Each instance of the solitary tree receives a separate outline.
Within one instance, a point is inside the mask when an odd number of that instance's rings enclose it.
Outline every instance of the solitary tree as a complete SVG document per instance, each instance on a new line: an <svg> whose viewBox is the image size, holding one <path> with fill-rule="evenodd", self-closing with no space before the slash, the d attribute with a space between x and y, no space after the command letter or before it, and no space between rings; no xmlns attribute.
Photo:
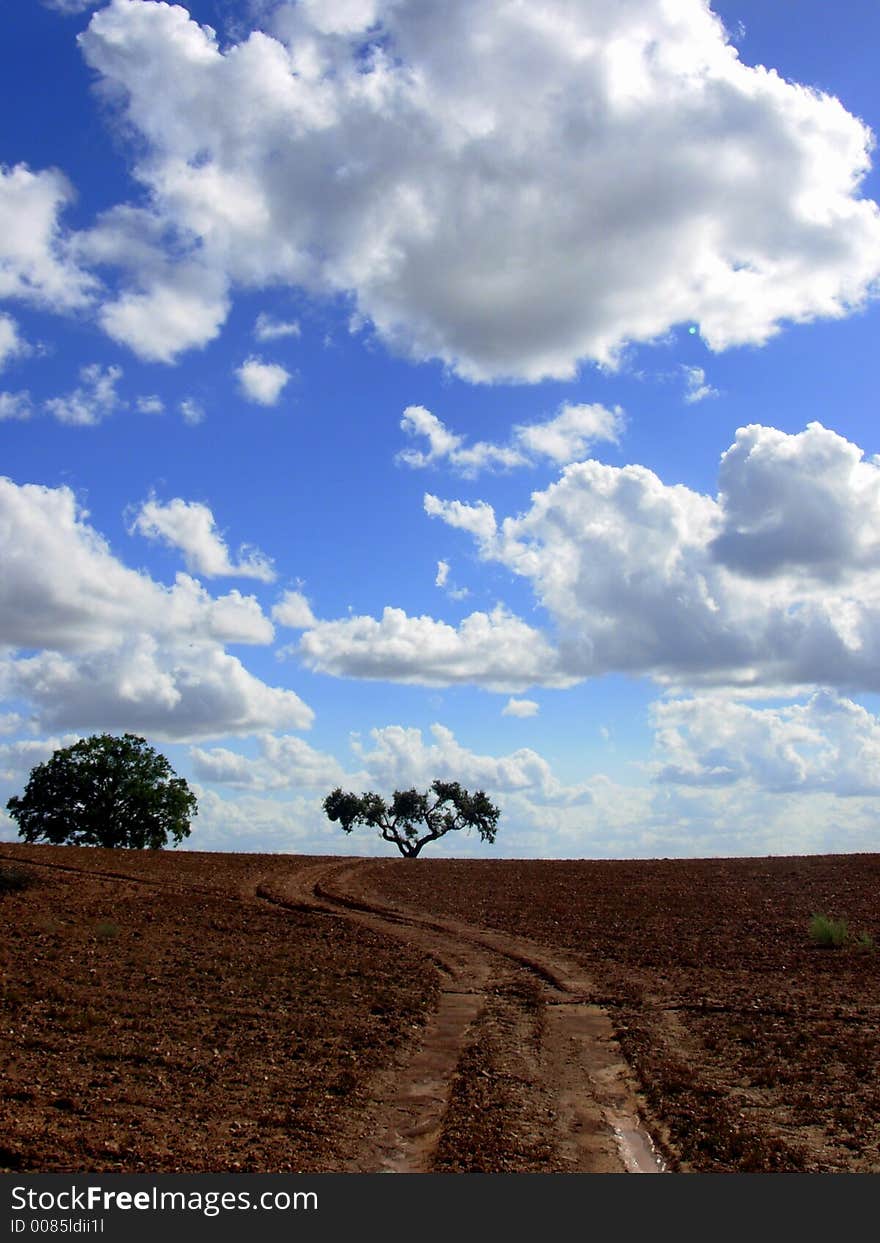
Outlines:
<svg viewBox="0 0 880 1243"><path fill-rule="evenodd" d="M324 810L330 821L339 822L345 833L350 833L356 825L364 825L378 829L383 839L394 844L404 857L415 858L424 846L452 831L476 828L482 840L494 843L501 809L494 806L482 790L471 795L456 782L444 782L436 780L425 794L414 789L395 791L389 806L379 794L367 792L359 796L336 788L324 801Z"/></svg>
<svg viewBox="0 0 880 1243"><path fill-rule="evenodd" d="M167 759L148 745L144 739L128 733L121 737L104 734L88 737L69 747L55 751L49 760L33 769L22 797L11 797L6 808L19 825L19 836L28 842L159 849L173 836L175 846L190 833L189 819L197 814L197 802L184 779L176 777Z"/></svg>

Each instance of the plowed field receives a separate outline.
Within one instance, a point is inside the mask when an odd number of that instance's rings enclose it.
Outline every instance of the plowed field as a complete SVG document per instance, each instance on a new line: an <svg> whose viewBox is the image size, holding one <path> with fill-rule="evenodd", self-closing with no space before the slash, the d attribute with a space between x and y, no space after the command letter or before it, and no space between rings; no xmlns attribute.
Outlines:
<svg viewBox="0 0 880 1243"><path fill-rule="evenodd" d="M419 861L108 851L1 844L2 1026L0 1033L0 1171L317 1171L386 1169L444 1171L880 1171L880 1074L877 1063L880 978L880 855L711 861ZM851 937L843 948L818 948L808 931L816 912L848 920Z"/></svg>

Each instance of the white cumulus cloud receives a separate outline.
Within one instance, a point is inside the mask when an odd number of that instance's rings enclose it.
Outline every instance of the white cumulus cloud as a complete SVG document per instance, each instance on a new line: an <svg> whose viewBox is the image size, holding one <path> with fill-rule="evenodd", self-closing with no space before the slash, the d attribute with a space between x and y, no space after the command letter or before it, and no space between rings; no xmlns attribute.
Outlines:
<svg viewBox="0 0 880 1243"><path fill-rule="evenodd" d="M477 682L494 690L518 691L536 683L561 686L577 681L560 668L557 654L541 633L499 605L489 613L475 612L464 618L457 627L426 616L409 617L404 610L387 607L379 620L363 615L340 620L319 621L302 635L297 649L302 660L311 669L337 675L438 686Z"/></svg>
<svg viewBox="0 0 880 1243"><path fill-rule="evenodd" d="M527 699L519 699L511 697L507 702L502 710L502 715L524 719L532 717L538 714L539 710L539 704L535 701Z"/></svg>
<svg viewBox="0 0 880 1243"><path fill-rule="evenodd" d="M265 362L252 355L235 371L242 392L248 400L264 406L273 406L277 404L283 390L291 378L290 373L280 364Z"/></svg>
<svg viewBox="0 0 880 1243"><path fill-rule="evenodd" d="M279 736L263 732L258 739L261 754L255 760L225 748L194 748L190 751L197 779L236 788L261 790L297 788L316 788L325 790L346 780L344 769L333 756L316 750L303 740L293 735Z"/></svg>
<svg viewBox="0 0 880 1243"><path fill-rule="evenodd" d="M281 600L272 608L272 618L277 623L293 629L305 629L315 625L316 620L308 601L300 591L287 590Z"/></svg>
<svg viewBox="0 0 880 1243"><path fill-rule="evenodd" d="M58 311L72 311L85 307L97 291L97 280L79 266L71 252L70 240L61 227L59 218L63 210L74 198L73 188L61 172L53 169L34 172L23 163L10 168L0 164L0 298L16 298Z"/></svg>
<svg viewBox="0 0 880 1243"><path fill-rule="evenodd" d="M232 560L228 548L218 529L211 509L203 503L186 501L177 497L164 504L153 498L143 503L133 520L130 529L150 539L159 539L182 552L188 569L209 578L228 576L253 578L265 582L273 582L276 576L270 561L257 550L244 546L239 549L237 561Z"/></svg>
<svg viewBox="0 0 880 1243"><path fill-rule="evenodd" d="M26 341L21 337L17 323L12 317L0 312L0 371L2 371L10 360L16 357L29 352L29 347Z"/></svg>
<svg viewBox="0 0 880 1243"><path fill-rule="evenodd" d="M687 404L694 404L719 395L719 391L707 382L704 369L696 366L684 366L683 370L685 378L685 390L684 399Z"/></svg>
<svg viewBox="0 0 880 1243"><path fill-rule="evenodd" d="M400 426L409 436L424 436L428 442L427 450L405 449L398 454L397 461L418 469L444 461L463 477L475 477L481 470L510 468L531 464L537 458L546 458L556 464L562 464L584 456L593 443L600 441L617 442L625 421L620 407L610 410L600 405L575 405L564 403L553 418L544 422L514 426L509 444L501 445L482 441L467 447L464 437L450 432L438 417L422 406L410 406L405 410Z"/></svg>
<svg viewBox="0 0 880 1243"><path fill-rule="evenodd" d="M880 690L880 464L839 435L814 422L796 436L756 424L739 430L721 462L717 499L678 485L667 485L644 466L611 467L592 460L569 465L551 487L534 493L527 511L499 521L491 506L425 497L425 512L473 535L482 558L500 563L530 582L536 597L555 623L559 670L581 678L614 670L683 682L753 686L811 685Z"/></svg>
<svg viewBox="0 0 880 1243"><path fill-rule="evenodd" d="M355 738L351 744L355 753L370 779L383 790L415 786L426 788L435 779L460 781L466 788L482 788L491 793L520 793L540 802L562 804L589 803L591 797L587 785L565 786L553 773L549 763L531 748L521 748L507 755L494 756L477 753L462 745L448 727L435 722L430 729L433 741L426 743L420 729L392 725L371 730L372 750Z"/></svg>
<svg viewBox="0 0 880 1243"><path fill-rule="evenodd" d="M29 702L42 729L131 729L164 738L186 740L248 733L261 729L307 728L314 714L293 691L266 686L225 650L226 643L269 644L275 630L255 599L235 591L213 598L197 580L180 573L169 587L125 566L90 523L69 489L27 485L0 478L0 698Z"/></svg>
<svg viewBox="0 0 880 1243"><path fill-rule="evenodd" d="M765 342L786 322L841 316L866 301L880 272L880 212L860 191L874 137L835 97L786 80L770 68L747 65L705 0L574 3L569 0L469 0L279 5L251 35L224 45L180 5L114 0L95 13L79 42L88 63L144 143L133 170L146 192L164 250L185 248L198 288L194 299L152 261L132 269L132 284L104 313L106 329L147 356L164 357L215 334L231 287L301 286L313 294L350 297L358 315L388 346L418 359L439 358L469 380L571 378L585 359L613 365L626 342L653 341L681 322L695 322L711 350Z"/></svg>
<svg viewBox="0 0 880 1243"><path fill-rule="evenodd" d="M298 321L292 321L278 320L267 313L260 313L256 319L253 331L255 338L261 342L271 341L287 337L298 337L302 334Z"/></svg>
<svg viewBox="0 0 880 1243"><path fill-rule="evenodd" d="M94 426L117 411L124 404L118 394L116 387L123 374L121 367L110 365L105 368L96 362L80 369L80 385L69 393L61 397L46 399L44 409L62 423L77 426Z"/></svg>
<svg viewBox="0 0 880 1243"><path fill-rule="evenodd" d="M0 421L9 420L27 420L33 416L34 408L30 393L26 389L15 392L4 391L0 392Z"/></svg>
<svg viewBox="0 0 880 1243"><path fill-rule="evenodd" d="M745 782L772 793L825 792L844 797L880 795L880 721L863 707L835 693L823 691L814 694L804 703L776 707L754 707L718 695L660 701L651 707L658 759L652 766L654 780L698 787L724 787Z"/></svg>

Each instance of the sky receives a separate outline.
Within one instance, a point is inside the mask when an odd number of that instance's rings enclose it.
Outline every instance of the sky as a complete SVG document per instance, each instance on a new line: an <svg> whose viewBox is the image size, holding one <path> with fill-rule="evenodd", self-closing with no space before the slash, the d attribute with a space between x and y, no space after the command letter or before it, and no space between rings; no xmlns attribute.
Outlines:
<svg viewBox="0 0 880 1243"><path fill-rule="evenodd" d="M725 857L876 851L880 846L880 466L875 377L880 307L878 5L866 0L512 0L31 0L3 6L0 72L0 807L55 750L91 733L137 733L166 755L200 800L189 849L334 854L394 853L366 829L346 837L321 810L331 788L383 792L449 779L486 791L503 811L495 846L458 832L431 846L435 856L547 858ZM16 840L18 826L0 810L0 840Z"/></svg>

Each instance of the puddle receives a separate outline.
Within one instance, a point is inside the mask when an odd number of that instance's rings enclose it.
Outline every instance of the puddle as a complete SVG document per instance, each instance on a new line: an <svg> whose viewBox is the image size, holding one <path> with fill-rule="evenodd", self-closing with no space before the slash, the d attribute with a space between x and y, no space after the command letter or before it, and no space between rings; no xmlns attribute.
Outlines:
<svg viewBox="0 0 880 1243"><path fill-rule="evenodd" d="M640 1128L632 1126L629 1121L611 1120L611 1126L628 1173L644 1173L652 1174L668 1172L666 1163L657 1151L648 1135Z"/></svg>

